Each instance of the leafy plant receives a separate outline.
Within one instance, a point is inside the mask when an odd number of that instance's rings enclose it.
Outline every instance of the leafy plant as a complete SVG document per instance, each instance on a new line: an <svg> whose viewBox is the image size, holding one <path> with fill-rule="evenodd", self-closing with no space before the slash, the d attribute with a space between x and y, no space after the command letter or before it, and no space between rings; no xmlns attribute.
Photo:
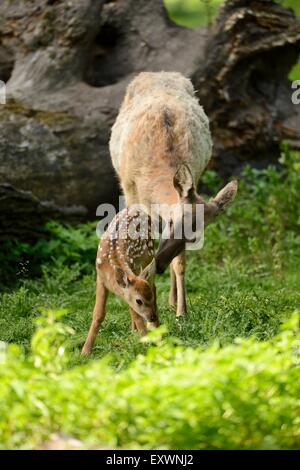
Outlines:
<svg viewBox="0 0 300 470"><path fill-rule="evenodd" d="M7 348L5 359L0 366L0 444L2 448L35 448L53 432L62 432L80 439L85 447L103 445L114 448L207 449L297 449L300 444L299 402L300 388L300 342L299 313L295 312L281 330L279 334L269 341L257 342L255 338L236 339L234 344L222 348L216 343L204 350L176 345L172 339L162 339L156 330L146 355L140 356L127 368L119 372L112 370L108 363L108 358L92 362L87 365L66 368L67 353L64 347L64 336L72 332L63 324L52 320L56 317L61 317L62 312L49 312L49 316L39 320L39 327L33 337L31 354L25 357L21 349L11 345Z"/></svg>
<svg viewBox="0 0 300 470"><path fill-rule="evenodd" d="M201 251L201 256L214 257L220 257L224 250L228 253L233 252L237 255L256 261L274 263L274 258L279 263L297 263L299 259L300 233L300 208L297 201L300 190L300 152L290 150L287 144L283 142L280 162L282 166L280 170L272 166L262 170L257 170L246 166L241 176L237 198L234 203L226 212L226 218L220 218L215 224L208 227L205 234L205 248ZM286 257L288 251L292 256Z"/></svg>
<svg viewBox="0 0 300 470"><path fill-rule="evenodd" d="M2 266L0 277L0 283L7 284L14 282L19 279L36 276L41 274L43 265L49 264L61 267L67 266L71 266L77 263L82 274L90 271L94 263L96 250L98 241L96 233L96 222L88 223L76 226L64 225L54 221L49 221L44 228L44 237L39 239L36 243L32 245L15 240L4 243L0 255L0 262Z"/></svg>
<svg viewBox="0 0 300 470"><path fill-rule="evenodd" d="M47 261L51 260L57 264L66 265L71 265L78 262L82 263L81 268L83 272L88 268L89 270L95 258L95 252L97 245L97 238L95 230L95 223L91 223L80 225L76 227L60 224L51 220L45 227L49 235L49 239L41 239L36 243L32 249L32 254L37 256L41 259Z"/></svg>
<svg viewBox="0 0 300 470"><path fill-rule="evenodd" d="M31 247L17 245L11 255L15 263L24 249L40 267L40 274L33 279L20 275L18 284L10 291L0 294L0 340L9 343L6 353L0 352L0 443L3 448L34 448L47 439L52 432L62 432L80 439L85 447L97 445L126 448L299 448L299 345L298 314L294 315L287 328L277 336L280 326L295 308L299 308L300 215L298 201L300 187L299 152L292 151L284 142L279 166L260 170L246 168L241 177L236 201L217 222L206 228L204 248L200 251L188 254L188 267L186 276L189 316L178 322L167 302L169 283L168 273L157 278L159 317L168 331L155 331L150 343L140 342L138 335L130 333L130 318L126 305L115 297L110 297L107 308L107 315L96 341L91 358L82 358L79 353L89 328L94 300L95 279L94 264L97 242L93 224L77 227L67 227L52 223L47 226L48 238ZM210 171L203 178L207 188L214 194L222 184L216 174Z"/></svg>

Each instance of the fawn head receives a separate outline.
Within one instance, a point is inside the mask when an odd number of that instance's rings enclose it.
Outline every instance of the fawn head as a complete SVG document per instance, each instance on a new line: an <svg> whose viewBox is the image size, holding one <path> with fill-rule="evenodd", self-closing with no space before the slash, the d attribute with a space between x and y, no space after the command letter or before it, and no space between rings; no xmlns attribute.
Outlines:
<svg viewBox="0 0 300 470"><path fill-rule="evenodd" d="M181 208L180 216L171 221L171 231L169 239L162 238L160 244L159 248L156 254L156 273L162 273L170 263L174 257L180 254L185 248L186 242L194 242L193 238L186 238L184 230L182 233L182 237L178 238L174 237L174 233L179 233L178 226L184 226L184 223L189 222L193 231L196 229L196 223L197 205L202 204L204 211L204 225L208 224L228 206L234 199L236 195L238 186L236 181L232 181L225 186L215 197L206 203L201 196L197 194L195 184L190 169L186 164L181 164L175 174L173 180L173 184L179 196L179 204Z"/></svg>
<svg viewBox="0 0 300 470"><path fill-rule="evenodd" d="M158 322L155 287L154 282L155 268L156 270L155 260L153 259L151 263L141 272L139 276L135 275L120 268L116 268L116 281L121 289L123 299L127 302L128 305L146 321L152 323L156 326L158 326Z"/></svg>

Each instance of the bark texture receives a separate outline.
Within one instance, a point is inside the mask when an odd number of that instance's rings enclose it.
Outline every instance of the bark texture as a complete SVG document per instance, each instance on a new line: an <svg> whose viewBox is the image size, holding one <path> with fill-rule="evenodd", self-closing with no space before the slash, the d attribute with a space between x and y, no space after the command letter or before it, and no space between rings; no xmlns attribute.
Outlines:
<svg viewBox="0 0 300 470"><path fill-rule="evenodd" d="M228 0L221 10L217 24L206 47L205 61L201 63L192 77L199 94L199 98L210 118L214 144L214 165L220 173L226 176L238 172L246 163L259 167L278 160L280 142L284 139L289 139L292 145L299 149L300 143L300 106L293 105L291 83L288 79L289 72L298 59L300 50L300 21L292 12L271 1L258 1Z"/></svg>
<svg viewBox="0 0 300 470"><path fill-rule="evenodd" d="M103 202L115 202L118 192L118 183L110 162L108 143L111 128L128 83L139 71L179 71L192 78L201 102L210 118L215 147L213 165L225 176L237 172L246 161L260 165L277 158L280 139L289 137L295 146L299 145L300 109L291 103L291 87L286 76L300 52L300 23L291 12L268 0L253 1L227 0L214 27L210 29L190 30L173 24L168 18L162 0L78 0L74 1L50 0L2 0L0 7L0 79L7 82L7 105L0 105L0 225L6 225L5 236L24 238L36 233L35 224L60 214L66 221L73 220L75 212L79 217L94 216L97 205ZM18 221L24 206L24 191L30 191L26 204L32 203L32 215L38 209L39 217L30 219L27 212L20 226ZM7 215L16 223L11 231L7 227ZM9 214L7 210L7 200L11 200Z"/></svg>

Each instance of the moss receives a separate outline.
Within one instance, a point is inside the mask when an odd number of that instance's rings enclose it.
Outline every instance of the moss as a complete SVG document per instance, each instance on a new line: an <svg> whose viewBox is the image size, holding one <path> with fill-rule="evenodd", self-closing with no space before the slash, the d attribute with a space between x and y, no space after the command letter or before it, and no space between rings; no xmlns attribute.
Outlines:
<svg viewBox="0 0 300 470"><path fill-rule="evenodd" d="M6 121L8 116L12 114L16 116L24 117L29 118L33 118L38 121L48 126L54 126L58 124L70 122L78 120L77 116L65 112L53 111L47 111L37 110L27 107L23 104L17 101L13 100L9 100L3 107L2 111L0 115L0 120Z"/></svg>
<svg viewBox="0 0 300 470"><path fill-rule="evenodd" d="M16 100L8 100L6 104L4 106L3 104L1 115L2 116L8 113L13 113L17 115L23 115L30 118L29 113L31 113L31 116L34 111L26 107L20 103L15 101Z"/></svg>
<svg viewBox="0 0 300 470"><path fill-rule="evenodd" d="M36 118L45 124L50 125L48 126L54 125L58 123L62 123L71 122L78 119L79 118L73 115L72 115L65 112L58 112L42 111L38 111L36 114Z"/></svg>

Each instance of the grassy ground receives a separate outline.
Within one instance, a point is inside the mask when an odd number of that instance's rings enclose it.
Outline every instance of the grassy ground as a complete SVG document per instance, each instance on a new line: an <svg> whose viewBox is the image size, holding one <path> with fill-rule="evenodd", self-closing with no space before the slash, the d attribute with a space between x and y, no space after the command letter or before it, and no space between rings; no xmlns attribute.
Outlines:
<svg viewBox="0 0 300 470"><path fill-rule="evenodd" d="M292 152L285 145L280 167L259 171L246 169L241 179L238 196L233 206L213 225L206 229L204 249L188 254L187 285L189 315L177 322L174 311L167 303L169 283L168 274L157 278L159 313L162 324L167 328L165 343L159 341L153 349L130 330L130 317L126 305L114 296L109 299L106 318L90 358L80 358L80 351L90 325L95 286L94 259L98 241L95 232L95 223L73 228L50 223L45 231L46 237L33 246L17 243L8 244L0 250L0 341L11 344L7 354L0 348L0 448L36 448L53 433L61 432L79 438L86 447L103 445L107 448L238 449L300 448L299 413L299 314L290 319L294 309L300 309L300 205L300 153ZM222 184L213 172L207 171L202 179L214 195ZM68 311L58 323L42 315L47 309ZM276 338L282 324L287 319L291 325ZM107 366L108 354L113 368ZM68 350L65 358L62 344ZM251 337L247 342L237 339Z"/></svg>
<svg viewBox="0 0 300 470"><path fill-rule="evenodd" d="M179 322L175 320L174 310L167 305L168 276L158 279L160 316L162 323L166 325L171 335L178 337L184 344L194 346L206 346L217 339L223 344L230 342L236 337L245 337L255 334L259 340L272 337L277 330L279 325L296 307L300 307L300 293L298 288L300 281L299 273L291 267L282 269L275 274L271 263L261 266L254 263L246 265L240 260L227 255L225 260L211 262L203 259L200 253L189 257L187 281L189 312L188 317ZM76 330L69 345L73 352L73 364L84 361L80 358L79 353L89 327L94 299L94 274L77 279L78 273L75 267L62 270L52 269L51 274L45 274L41 279L33 281L25 281L22 286L11 293L2 295L0 311L0 337L3 341L21 344L28 348L34 327L33 320L43 308L66 308L69 312L65 321ZM130 332L130 317L126 306L116 297L111 296L107 309L107 316L94 348L92 358L99 358L110 352L115 356L115 364L120 367L135 358L137 354L145 350L145 346L139 342L138 334Z"/></svg>
<svg viewBox="0 0 300 470"><path fill-rule="evenodd" d="M241 183L238 197L232 208L214 225L206 228L204 248L200 251L188 253L187 288L189 316L176 322L174 310L168 304L169 274L157 278L158 298L161 322L166 325L171 335L178 337L185 345L206 346L217 339L223 344L230 342L236 337L246 337L254 334L259 340L273 337L279 325L295 308L300 307L299 242L299 210L297 200L300 184L298 156L290 156L289 169L261 171L247 170ZM34 320L43 309L65 308L69 312L64 320L75 329L75 334L69 342L73 364L89 360L80 358L79 353L89 327L94 300L95 277L94 268L94 253L98 244L93 225L75 229L52 226L52 241L40 241L37 247L43 266L43 275L35 279L21 278L13 289L3 293L0 298L0 340L20 344L28 349L34 328ZM138 334L130 332L130 316L126 306L121 300L111 295L108 303L106 319L96 341L92 358L99 358L108 353L113 353L116 367L122 367L146 349L145 345L140 343ZM220 183L212 172L208 172L204 178L215 192Z"/></svg>
<svg viewBox="0 0 300 470"><path fill-rule="evenodd" d="M92 356L80 358L80 351L89 327L94 300L95 279L93 267L97 241L93 224L70 228L51 223L47 229L50 238L40 241L33 247L17 244L8 246L0 252L1 273L19 273L17 283L4 287L0 300L0 340L12 343L5 351L0 344L0 449L36 448L46 442L53 433L62 433L80 439L84 448L102 445L106 448L197 449L299 449L300 315L294 310L300 308L300 209L299 204L300 182L300 153L290 152L286 147L281 159L282 168L259 171L246 169L241 180L236 201L217 223L206 229L204 248L199 252L189 253L187 279L189 315L179 322L175 320L175 313L167 304L169 280L167 275L157 278L160 319L167 331L161 341L162 330L156 330L157 337L150 339L154 344L141 342L137 334L130 332L129 314L125 305L115 297L109 299L107 317L100 332ZM204 181L214 194L221 183L213 172L205 172ZM277 336L286 320L286 328Z"/></svg>

